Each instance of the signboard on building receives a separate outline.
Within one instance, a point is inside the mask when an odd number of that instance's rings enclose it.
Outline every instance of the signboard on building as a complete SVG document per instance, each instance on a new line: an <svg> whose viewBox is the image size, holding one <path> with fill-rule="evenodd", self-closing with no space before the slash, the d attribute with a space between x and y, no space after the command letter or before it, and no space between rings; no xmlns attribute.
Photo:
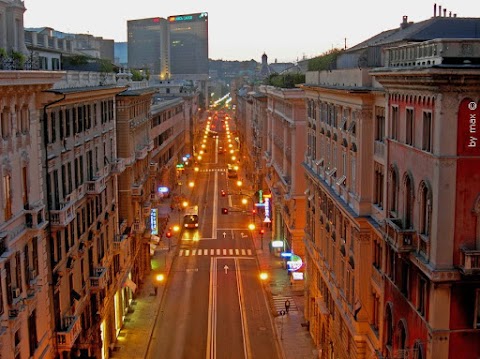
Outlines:
<svg viewBox="0 0 480 359"><path fill-rule="evenodd" d="M464 98L459 105L458 117L457 138L457 154L460 156L480 156L480 130L479 126L480 112L480 104L468 98Z"/></svg>

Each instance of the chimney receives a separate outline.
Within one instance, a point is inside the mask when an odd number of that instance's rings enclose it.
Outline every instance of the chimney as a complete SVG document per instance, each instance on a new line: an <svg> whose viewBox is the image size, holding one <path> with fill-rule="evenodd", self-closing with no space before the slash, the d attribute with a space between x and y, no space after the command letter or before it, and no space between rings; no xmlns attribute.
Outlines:
<svg viewBox="0 0 480 359"><path fill-rule="evenodd" d="M443 12L443 16L446 17L447 9L444 9Z"/></svg>
<svg viewBox="0 0 480 359"><path fill-rule="evenodd" d="M433 13L434 11L433 17L436 17L436 9L437 5L438 4L434 3L434 9Z"/></svg>
<svg viewBox="0 0 480 359"><path fill-rule="evenodd" d="M443 7L439 6L439 16L441 16L442 12L442 8Z"/></svg>
<svg viewBox="0 0 480 359"><path fill-rule="evenodd" d="M402 29L406 29L404 28L408 27L408 16L404 15L402 18L402 23L400 24L400 28Z"/></svg>
<svg viewBox="0 0 480 359"><path fill-rule="evenodd" d="M452 12L450 11L449 13L449 17L452 17Z"/></svg>

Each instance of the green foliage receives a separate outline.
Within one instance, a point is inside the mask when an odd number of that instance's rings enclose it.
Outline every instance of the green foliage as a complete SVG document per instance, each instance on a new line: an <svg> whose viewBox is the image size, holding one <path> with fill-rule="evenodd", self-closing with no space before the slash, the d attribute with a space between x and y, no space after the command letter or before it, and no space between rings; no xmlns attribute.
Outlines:
<svg viewBox="0 0 480 359"><path fill-rule="evenodd" d="M4 48L0 48L0 57L7 57L7 53L5 49Z"/></svg>
<svg viewBox="0 0 480 359"><path fill-rule="evenodd" d="M267 85L269 85L281 88L295 88L295 85L298 84L305 83L305 75L298 73L290 73L281 75L273 73L269 76L266 81Z"/></svg>
<svg viewBox="0 0 480 359"><path fill-rule="evenodd" d="M67 63L73 66L77 66L84 65L88 64L89 57L85 55L74 55L72 56L65 56L63 57L62 62L63 64L67 64Z"/></svg>
<svg viewBox="0 0 480 359"><path fill-rule="evenodd" d="M142 81L144 79L144 75L140 70L132 69L131 68L132 77L132 81Z"/></svg>
<svg viewBox="0 0 480 359"><path fill-rule="evenodd" d="M338 55L342 53L342 49L335 48L335 49L330 50L317 57L313 58L308 61L308 71L321 71L328 70L334 68L336 59L337 59Z"/></svg>

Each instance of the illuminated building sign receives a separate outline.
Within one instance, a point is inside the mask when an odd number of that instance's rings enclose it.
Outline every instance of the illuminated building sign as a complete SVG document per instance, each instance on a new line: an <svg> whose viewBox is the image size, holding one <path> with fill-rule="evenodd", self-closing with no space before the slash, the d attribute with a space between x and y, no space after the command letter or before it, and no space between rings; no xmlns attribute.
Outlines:
<svg viewBox="0 0 480 359"><path fill-rule="evenodd" d="M291 260L287 261L287 266L289 271L296 271L301 268L301 267L303 264L301 257L297 255L292 255L291 258Z"/></svg>
<svg viewBox="0 0 480 359"><path fill-rule="evenodd" d="M158 211L155 207L155 209L151 209L150 219L151 225L151 234L156 235L158 234L158 224L157 220L158 216Z"/></svg>
<svg viewBox="0 0 480 359"><path fill-rule="evenodd" d="M269 197L265 198L264 207L265 217L264 222L271 222L270 216L270 212L269 207L270 209L269 202Z"/></svg>
<svg viewBox="0 0 480 359"><path fill-rule="evenodd" d="M206 12L202 12L204 13L201 13L185 15L172 16L168 17L168 21L171 22L191 21L205 19L206 21L208 17L208 13Z"/></svg>
<svg viewBox="0 0 480 359"><path fill-rule="evenodd" d="M293 280L303 280L304 278L304 273L302 272L292 272L292 276Z"/></svg>
<svg viewBox="0 0 480 359"><path fill-rule="evenodd" d="M282 248L284 245L283 241L279 240L275 240L271 242L272 249L273 248Z"/></svg>

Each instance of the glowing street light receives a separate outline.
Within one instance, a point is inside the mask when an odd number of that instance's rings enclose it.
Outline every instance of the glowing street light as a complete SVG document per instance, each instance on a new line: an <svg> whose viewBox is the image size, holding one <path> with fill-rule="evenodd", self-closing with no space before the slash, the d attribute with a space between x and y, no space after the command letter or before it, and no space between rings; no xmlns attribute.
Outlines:
<svg viewBox="0 0 480 359"><path fill-rule="evenodd" d="M269 278L268 273L265 272L261 272L259 276L259 277L262 281L266 281Z"/></svg>

